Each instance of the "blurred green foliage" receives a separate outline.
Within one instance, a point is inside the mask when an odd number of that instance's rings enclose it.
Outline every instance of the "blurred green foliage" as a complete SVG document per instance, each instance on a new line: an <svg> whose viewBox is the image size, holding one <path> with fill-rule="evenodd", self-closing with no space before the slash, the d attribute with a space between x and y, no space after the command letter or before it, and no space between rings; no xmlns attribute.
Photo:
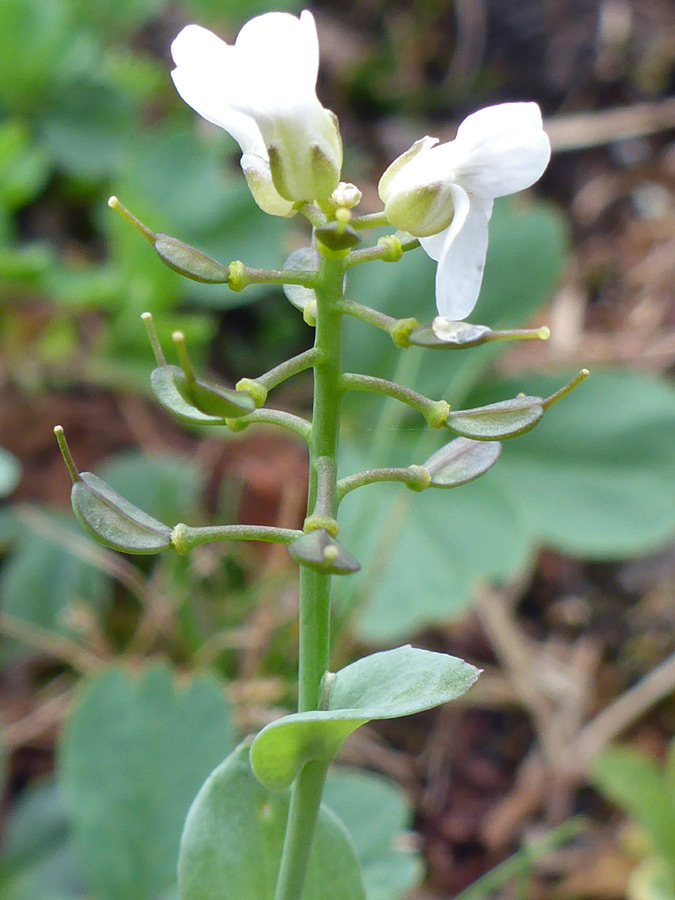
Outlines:
<svg viewBox="0 0 675 900"><path fill-rule="evenodd" d="M664 765L660 767L651 758L628 747L616 746L605 750L594 762L591 777L592 782L597 789L627 814L639 831L630 842L636 856L643 858L631 874L626 894L629 900L672 900L675 896L675 742L672 742Z"/></svg>
<svg viewBox="0 0 675 900"><path fill-rule="evenodd" d="M39 392L50 383L146 390L151 357L138 315L152 311L163 341L180 325L197 364L209 357L221 312L262 298L262 286L234 294L221 287L194 284L163 267L147 244L106 206L108 195L115 192L152 228L176 235L226 263L239 257L252 266L280 266L292 245L286 222L263 215L252 201L238 167L236 147L223 133L203 124L178 100L170 83L168 44L183 24L193 20L231 35L246 18L269 9L297 10L301 3L275 0L127 0L101 5L82 0L0 0L0 346L8 378L23 391ZM173 868L181 822L198 784L236 743L224 693L239 672L236 638L266 594L286 591L290 569L256 581L257 556L242 546L192 564L169 553L131 565L87 541L68 513L15 506L0 517L0 613L15 624L0 653L7 666L42 650L75 685L82 661L69 650L104 639L107 653L138 665L139 652L157 652L182 669L208 669L210 677L177 675L177 668L144 667L133 677L115 666L86 676L59 750L58 781L32 785L13 807L0 849L0 895L6 900L172 900L175 896ZM382 484L345 501L342 538L361 560L363 573L338 585L339 624L352 621L363 637L381 644L462 613L479 578L508 579L544 544L590 559L614 559L664 545L675 528L668 487L673 481L675 392L660 379L615 371L596 374L527 436L506 444L500 463L484 478L455 492L416 495ZM548 205L519 203L496 208L479 316L493 328L520 327L547 301L560 275L567 251L564 219ZM492 366L505 346L494 343L463 353L395 349L386 336L349 323L345 356L346 368L403 381L459 409L512 396L521 390L545 395L562 377L495 380ZM419 854L398 847L410 815L405 800L395 786L367 774L341 773L328 785L327 804L348 824L364 869L369 900L396 900L419 876ZM188 456L145 457L125 453L97 467L97 473L133 503L164 522L205 522L203 470ZM419 463L441 442L393 404L358 394L347 401L343 475L373 465ZM377 263L350 272L349 296L397 316L433 317L433 264L421 253L408 254L396 267ZM299 342L301 319L276 289L260 323L256 347L232 341L227 350L233 370L251 375L280 361ZM291 703L295 628L283 621L259 660L256 675L281 677L275 701ZM355 70L352 91L365 105L401 109L403 97L384 94L394 62L386 50L373 74L371 57ZM619 798L622 788L608 788L650 832L659 817L635 797ZM10 495L20 474L17 460L1 451L0 495ZM25 325L25 311L38 303L43 313L36 327ZM225 502L214 504L221 520L232 512ZM48 683L54 672L48 668L34 677Z"/></svg>

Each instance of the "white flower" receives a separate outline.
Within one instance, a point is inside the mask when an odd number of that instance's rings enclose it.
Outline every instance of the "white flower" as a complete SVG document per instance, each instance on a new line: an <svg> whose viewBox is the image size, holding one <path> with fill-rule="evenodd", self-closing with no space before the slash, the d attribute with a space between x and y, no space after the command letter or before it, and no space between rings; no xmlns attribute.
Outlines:
<svg viewBox="0 0 675 900"><path fill-rule="evenodd" d="M319 52L315 22L310 12L304 10L299 18L287 13L270 13L254 18L244 25L233 46L228 45L211 32L197 25L187 25L172 43L171 51L176 67L172 73L174 83L183 100L204 118L224 129L239 143L242 151L241 165L256 201L265 211L277 215L291 215L293 202L328 198L338 184L342 158L342 147L335 117L321 105L316 95Z"/></svg>
<svg viewBox="0 0 675 900"><path fill-rule="evenodd" d="M494 199L527 188L541 176L550 158L550 143L543 129L540 110L536 103L508 103L482 109L466 118L459 127L454 141L439 145L436 138L425 137L391 164L380 180L379 191L389 222L419 237L422 247L438 264L436 276L436 299L439 315L433 326L440 339L448 320L462 320L473 311L480 290L488 242L488 226Z"/></svg>

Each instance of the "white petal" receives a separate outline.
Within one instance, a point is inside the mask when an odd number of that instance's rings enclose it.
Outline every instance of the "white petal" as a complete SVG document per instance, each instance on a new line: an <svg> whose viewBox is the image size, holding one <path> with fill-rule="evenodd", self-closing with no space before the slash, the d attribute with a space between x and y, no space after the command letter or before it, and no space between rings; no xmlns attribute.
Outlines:
<svg viewBox="0 0 675 900"><path fill-rule="evenodd" d="M468 213L461 228L453 233L452 225L448 230L438 264L436 275L436 301L439 315L454 321L462 320L470 314L476 304L481 286L488 243L488 222L492 204L472 197Z"/></svg>
<svg viewBox="0 0 675 900"><path fill-rule="evenodd" d="M237 80L236 62L232 54L232 48L208 30L196 25L189 25L181 31L172 44L171 51L177 66L171 73L176 89L184 101L205 119L227 131L240 145L242 152L266 157L267 153L259 127L252 117L228 104L223 85Z"/></svg>
<svg viewBox="0 0 675 900"><path fill-rule="evenodd" d="M514 130L533 129L541 130L543 126L541 112L538 104L531 102L516 102L499 104L484 108L468 116L459 126L456 137L463 141L477 143L489 136Z"/></svg>
<svg viewBox="0 0 675 900"><path fill-rule="evenodd" d="M454 143L460 159L455 169L455 177L469 192L485 198L492 199L525 189L535 182L543 173L550 158L550 142L542 127L541 116L538 106L533 103L515 103L499 105L482 110L467 118L460 126Z"/></svg>
<svg viewBox="0 0 675 900"><path fill-rule="evenodd" d="M287 107L300 104L315 97L315 90L319 61L319 49L317 33L313 17L309 11L304 11L299 18L288 13L274 12L255 17L243 26L235 42L235 49L246 83L238 87L249 95L256 106Z"/></svg>
<svg viewBox="0 0 675 900"><path fill-rule="evenodd" d="M420 238L420 244L427 254L433 259L439 261L447 243L453 241L464 225L470 208L469 197L459 185L451 184L448 187L452 198L454 213L451 224L444 230L434 235Z"/></svg>

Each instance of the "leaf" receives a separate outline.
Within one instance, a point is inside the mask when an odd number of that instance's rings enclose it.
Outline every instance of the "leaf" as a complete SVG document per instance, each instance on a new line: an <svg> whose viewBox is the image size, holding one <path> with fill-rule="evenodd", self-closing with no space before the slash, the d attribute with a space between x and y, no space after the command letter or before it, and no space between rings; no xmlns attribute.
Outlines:
<svg viewBox="0 0 675 900"><path fill-rule="evenodd" d="M494 476L506 494L527 519L535 541L587 559L609 560L647 552L670 541L675 531L675 389L664 381L644 374L594 371L585 384L549 411L535 431L516 442L506 444ZM541 378L518 380L518 388L546 394L554 380ZM495 392L513 391L517 382L495 385Z"/></svg>
<svg viewBox="0 0 675 900"><path fill-rule="evenodd" d="M202 474L192 458L175 454L151 456L134 451L118 453L104 462L97 470L100 477L121 495L156 519L172 523L185 520L195 513L198 507L197 499L201 489Z"/></svg>
<svg viewBox="0 0 675 900"><path fill-rule="evenodd" d="M347 827L361 865L363 880L368 900L398 900L419 882L422 872L421 858L407 833L412 813L403 793L394 783L374 773L340 768L329 772L324 791L324 802Z"/></svg>
<svg viewBox="0 0 675 900"><path fill-rule="evenodd" d="M120 670L110 669L87 682L65 731L60 751L60 777L73 825L73 838L80 864L92 892L101 900L153 900L173 883L181 828L189 804L209 771L233 745L232 728L220 685L209 679L196 679L186 685L175 686L173 673L165 666L147 668L139 677L132 677Z"/></svg>
<svg viewBox="0 0 675 900"><path fill-rule="evenodd" d="M348 494L340 509L341 536L348 546L359 547L361 572L335 585L337 613L343 618L354 612L354 626L362 638L379 645L403 638L430 623L448 621L460 615L469 606L472 586L478 578L506 579L514 574L526 561L532 549L530 527L524 513L512 500L496 476L502 462L489 473L451 493L430 490L415 495L391 485L377 485L367 490L378 494L376 503L370 502L365 489Z"/></svg>
<svg viewBox="0 0 675 900"><path fill-rule="evenodd" d="M13 805L6 823L0 848L0 894L4 900L80 900L86 893L75 861L70 839L70 831L61 797L53 781L32 782Z"/></svg>
<svg viewBox="0 0 675 900"><path fill-rule="evenodd" d="M651 759L628 748L618 746L607 749L594 760L590 780L606 797L618 805L644 829L653 844L654 851L668 860L675 860L675 799L667 789L664 775Z"/></svg>
<svg viewBox="0 0 675 900"><path fill-rule="evenodd" d="M15 456L2 448L0 448L0 497L5 497L11 494L17 485L21 477L21 466Z"/></svg>
<svg viewBox="0 0 675 900"><path fill-rule="evenodd" d="M253 776L248 759L249 746L244 742L207 779L189 811L181 843L178 869L180 900L273 900L288 812L289 795L270 795ZM326 807L321 808L312 845L302 900L365 900L357 859L344 826Z"/></svg>
<svg viewBox="0 0 675 900"><path fill-rule="evenodd" d="M282 791L288 787L305 764L313 760L330 761L335 758L345 738L367 721L400 717L435 707L456 698L468 690L478 676L479 670L455 657L406 646L368 656L327 677L325 688L328 699L326 709L289 715L269 724L256 736L251 747L250 761L254 774L269 790Z"/></svg>
<svg viewBox="0 0 675 900"><path fill-rule="evenodd" d="M70 612L82 603L97 611L104 610L112 596L109 577L93 565L78 558L67 547L68 535L82 536L80 527L70 514L62 514L44 510L39 512L46 526L63 535L65 543L34 532L29 525L20 526L18 540L3 567L0 577L0 597L3 612L53 633L74 637L78 634L69 623Z"/></svg>

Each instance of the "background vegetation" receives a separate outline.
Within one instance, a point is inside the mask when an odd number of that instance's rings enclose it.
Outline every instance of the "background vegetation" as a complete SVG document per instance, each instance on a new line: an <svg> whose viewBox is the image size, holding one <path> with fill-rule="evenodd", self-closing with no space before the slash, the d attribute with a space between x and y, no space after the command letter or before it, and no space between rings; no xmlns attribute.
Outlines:
<svg viewBox="0 0 675 900"><path fill-rule="evenodd" d="M474 319L496 328L548 323L554 332L548 345L487 346L464 353L407 350L396 376L459 407L547 389L584 364L594 375L530 434L508 444L490 475L458 491L418 497L375 485L346 501L342 535L364 569L339 585L335 622L340 666L358 646L408 642L463 656L486 672L462 704L355 733L342 759L371 773L336 772L330 800L355 831L371 897L392 900L421 880L432 897L452 895L515 853L470 895L483 898L519 886L523 897L675 897L675 810L660 799L674 788L666 750L674 722L675 434L673 260L675 125L672 6L666 0L578 2L347 0L313 5L322 47L321 97L339 116L347 149L344 175L364 189L363 211L377 208L376 181L386 164L424 132L450 139L457 121L478 107L505 100L536 99L544 109L556 155L536 194L499 205L494 215L484 288ZM190 556L129 559L94 545L80 531L68 508L69 482L52 438L55 423L64 425L79 468L93 470L140 507L166 522L252 521L293 527L303 518L305 463L302 447L270 430L229 433L184 430L159 411L148 393L152 356L138 315L151 310L163 340L180 326L199 367L228 383L257 374L310 344L311 332L280 291L252 287L240 294L189 282L161 266L146 243L106 207L113 192L153 228L179 237L222 261L277 266L308 238L301 224L267 218L254 206L238 168L238 150L226 135L198 120L172 91L168 46L183 24L195 20L232 39L245 19L271 8L300 9L268 0L128 0L100 7L81 0L0 0L0 487L6 500L0 512L0 728L5 789L0 891L7 900L169 900L181 820L200 782L240 735L256 729L294 701L296 573L283 548L206 547ZM346 410L345 474L368 460L397 465L423 460L435 447L414 418L374 398L355 397ZM394 315L433 317L433 264L425 255L409 254L398 266L355 269L349 291ZM346 344L348 368L392 376L398 354L356 322ZM311 385L300 377L281 390L278 405L306 410ZM605 751L618 739L632 747Z"/></svg>

